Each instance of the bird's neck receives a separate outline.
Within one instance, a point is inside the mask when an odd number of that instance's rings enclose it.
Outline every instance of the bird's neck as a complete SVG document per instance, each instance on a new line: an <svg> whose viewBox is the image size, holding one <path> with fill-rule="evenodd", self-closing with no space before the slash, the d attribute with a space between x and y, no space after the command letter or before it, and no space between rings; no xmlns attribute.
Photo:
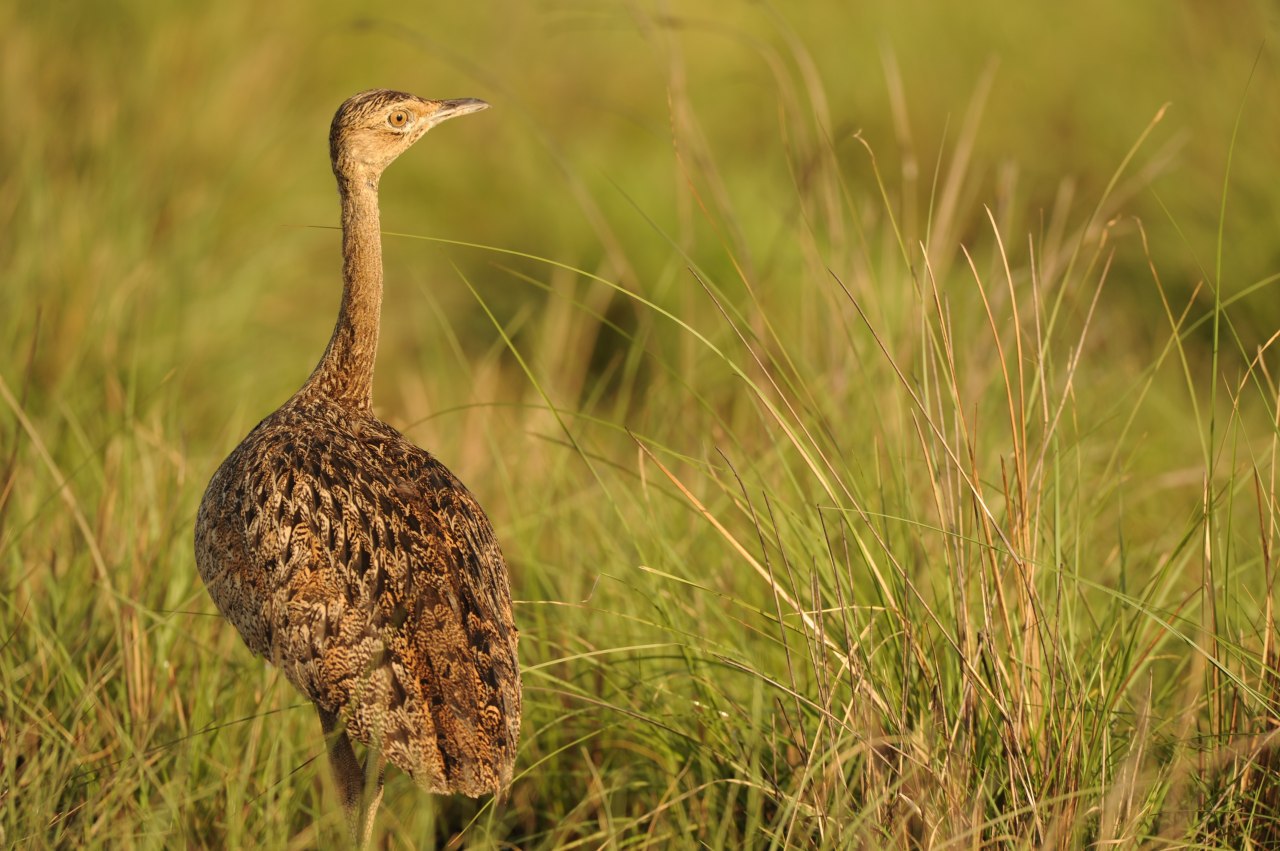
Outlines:
<svg viewBox="0 0 1280 851"><path fill-rule="evenodd" d="M383 285L383 274L377 178L352 180L339 176L338 180L342 212L343 288L341 306L333 333L322 358L304 387L302 392L317 392L340 404L362 411L372 410L372 383L378 342Z"/></svg>

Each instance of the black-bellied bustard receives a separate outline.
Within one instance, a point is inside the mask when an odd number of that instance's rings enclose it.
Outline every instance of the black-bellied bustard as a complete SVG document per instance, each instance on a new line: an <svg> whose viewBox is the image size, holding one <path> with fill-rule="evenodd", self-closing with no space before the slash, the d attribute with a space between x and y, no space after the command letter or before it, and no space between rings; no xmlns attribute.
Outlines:
<svg viewBox="0 0 1280 851"><path fill-rule="evenodd" d="M478 795L502 790L511 781L520 725L521 689L507 570L489 520L471 493L441 463L374 416L370 403L383 288L378 188L383 169L437 123L487 107L475 99L427 100L396 91L372 90L351 97L337 110L330 132L330 153L341 200L344 287L338 320L322 359L298 392L250 432L213 475L199 510L195 534L196 563L210 595L253 652L267 658L317 706L336 783L357 843L366 842L382 792L382 760L389 760L430 792ZM351 739L369 747L364 767L356 758Z"/></svg>

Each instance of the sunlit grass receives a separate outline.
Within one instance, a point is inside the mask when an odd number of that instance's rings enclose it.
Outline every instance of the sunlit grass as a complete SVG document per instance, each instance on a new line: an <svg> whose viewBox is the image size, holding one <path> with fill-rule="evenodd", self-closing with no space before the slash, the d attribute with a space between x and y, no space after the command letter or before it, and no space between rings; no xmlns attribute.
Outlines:
<svg viewBox="0 0 1280 851"><path fill-rule="evenodd" d="M494 100L495 110L432 135L385 178L388 316L375 395L380 414L455 469L487 506L512 566L526 698L516 782L503 800L433 799L393 773L376 832L382 847L1133 847L1266 847L1277 838L1277 687L1272 558L1278 526L1273 264L1250 211L1275 209L1274 172L1258 164L1277 126L1273 79L1226 23L1192 37L1201 67L1162 65L1179 90L1134 104L1082 82L1076 111L1109 120L1084 136L1060 109L1064 88L1018 46L994 64L975 46L935 58L953 77L924 87L924 55L955 23L920 20L918 40L895 41L912 12L867 11L886 39L849 56L850 24L836 12L738 10L739 19L645 7L510 8L511 21L540 36L513 46L495 26L455 18L356 25L340 10L241 9L160 15L142 0L130 6L144 38L116 19L54 21L32 8L0 10L0 80L14 133L0 136L0 272L6 281L0 404L0 844L22 847L336 847L345 840L313 709L218 618L195 573L190 540L195 507L217 461L304 378L322 348L337 297L336 201L323 154L327 114L349 91L379 82ZM1094 8L1150 57L1169 23ZM346 50L361 57L359 75L331 59ZM1050 58L1062 45L1037 29Z"/></svg>

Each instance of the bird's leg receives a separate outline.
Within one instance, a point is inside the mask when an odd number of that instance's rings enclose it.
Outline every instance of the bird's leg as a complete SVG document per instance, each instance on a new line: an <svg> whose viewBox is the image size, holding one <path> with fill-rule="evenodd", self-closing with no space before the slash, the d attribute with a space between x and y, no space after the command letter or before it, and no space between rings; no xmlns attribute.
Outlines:
<svg viewBox="0 0 1280 851"><path fill-rule="evenodd" d="M384 789L385 761L380 752L370 749L362 766L344 729L340 729L339 715L317 707L327 744L331 767L352 836L357 848L366 848L370 840L377 810L380 805ZM371 787L373 792L365 794Z"/></svg>
<svg viewBox="0 0 1280 851"><path fill-rule="evenodd" d="M383 797L385 769L385 761L380 751L371 748L366 751L366 757L362 782L367 793L360 803L361 812L360 816L361 820L358 831L359 848L367 848L370 840L377 810ZM373 792L367 792L371 787Z"/></svg>
<svg viewBox="0 0 1280 851"><path fill-rule="evenodd" d="M328 749L329 758L338 793L354 840L358 842L367 838L368 826L362 824L362 800L365 784L364 770L357 758L345 730L339 728L339 716L317 706ZM377 797L381 799L381 785L379 781Z"/></svg>

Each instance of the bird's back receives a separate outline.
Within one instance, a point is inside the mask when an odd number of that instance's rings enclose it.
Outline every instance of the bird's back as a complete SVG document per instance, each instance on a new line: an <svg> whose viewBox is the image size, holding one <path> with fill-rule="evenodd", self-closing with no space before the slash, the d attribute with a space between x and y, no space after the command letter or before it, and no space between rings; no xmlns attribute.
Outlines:
<svg viewBox="0 0 1280 851"><path fill-rule="evenodd" d="M321 709L344 716L350 736L377 749L429 791L481 795L510 783L519 729L521 698L515 629L505 564L488 519L470 492L437 460L367 413L354 413L317 398L296 397L253 430L216 472L203 499L197 523L197 564L212 597L254 652L266 656Z"/></svg>

